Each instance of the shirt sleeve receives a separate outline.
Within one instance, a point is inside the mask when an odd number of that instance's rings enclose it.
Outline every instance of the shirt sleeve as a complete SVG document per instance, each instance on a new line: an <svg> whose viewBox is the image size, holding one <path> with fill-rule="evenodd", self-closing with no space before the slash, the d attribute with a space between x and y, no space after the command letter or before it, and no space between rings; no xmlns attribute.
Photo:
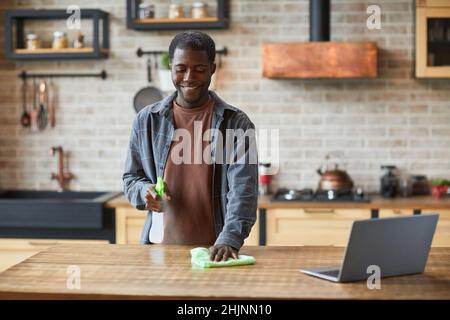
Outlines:
<svg viewBox="0 0 450 320"><path fill-rule="evenodd" d="M146 203L145 198L146 193L151 184L150 180L146 176L143 169L141 161L139 145L139 138L138 131L139 127L138 116L136 116L133 122L127 154L125 162L123 177L123 190L126 197L132 206L140 210L145 210Z"/></svg>

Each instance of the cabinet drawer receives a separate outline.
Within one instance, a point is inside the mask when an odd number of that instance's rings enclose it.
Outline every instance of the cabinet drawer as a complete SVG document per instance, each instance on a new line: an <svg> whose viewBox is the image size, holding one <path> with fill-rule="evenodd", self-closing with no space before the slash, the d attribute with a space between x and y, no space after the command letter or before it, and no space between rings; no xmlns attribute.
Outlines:
<svg viewBox="0 0 450 320"><path fill-rule="evenodd" d="M95 240L73 239L23 239L5 238L0 240L0 251L4 251L8 250L13 251L19 251L21 250L26 251L31 250L36 251L41 251L55 245L66 244L105 244L110 243L106 240Z"/></svg>
<svg viewBox="0 0 450 320"><path fill-rule="evenodd" d="M266 241L267 245L293 245L291 246L305 245L318 246L325 245L346 246L350 232L351 225L354 220L370 219L370 210L354 209L340 209L324 208L322 209L282 209L268 210L267 215L267 236Z"/></svg>
<svg viewBox="0 0 450 320"><path fill-rule="evenodd" d="M138 210L133 208L117 208L116 211L116 244L139 244L141 235L145 221L147 217L147 211Z"/></svg>
<svg viewBox="0 0 450 320"><path fill-rule="evenodd" d="M379 216L380 218L396 216L402 216L413 215L413 209L380 209L379 212Z"/></svg>
<svg viewBox="0 0 450 320"><path fill-rule="evenodd" d="M147 211L143 211L132 208L117 208L116 211L116 244L139 244L141 235L143 228L147 215ZM257 220L250 233L248 238L244 240L244 245L259 245L259 221Z"/></svg>
<svg viewBox="0 0 450 320"><path fill-rule="evenodd" d="M257 214L257 219L254 225L251 230L250 234L249 235L244 241L244 245L254 246L258 246L259 244L259 221L258 216Z"/></svg>
<svg viewBox="0 0 450 320"><path fill-rule="evenodd" d="M126 243L129 244L139 244L141 235L145 221L146 218L142 217L129 217L126 221Z"/></svg>

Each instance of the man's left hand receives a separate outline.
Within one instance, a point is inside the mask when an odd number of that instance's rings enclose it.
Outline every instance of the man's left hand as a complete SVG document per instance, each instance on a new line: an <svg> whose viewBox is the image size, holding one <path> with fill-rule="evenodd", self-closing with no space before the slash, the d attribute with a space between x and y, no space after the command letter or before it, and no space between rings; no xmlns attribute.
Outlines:
<svg viewBox="0 0 450 320"><path fill-rule="evenodd" d="M210 260L218 262L219 261L227 261L229 257L231 257L235 259L238 259L238 250L237 250L232 247L225 245L220 244L218 245L214 245L209 248L210 254Z"/></svg>

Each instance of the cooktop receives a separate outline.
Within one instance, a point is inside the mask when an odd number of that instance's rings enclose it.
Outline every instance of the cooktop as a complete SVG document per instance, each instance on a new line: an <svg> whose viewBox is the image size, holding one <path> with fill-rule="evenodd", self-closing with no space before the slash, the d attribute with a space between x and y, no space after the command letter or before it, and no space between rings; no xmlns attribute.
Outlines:
<svg viewBox="0 0 450 320"><path fill-rule="evenodd" d="M318 190L314 191L313 189L295 189L279 188L271 198L271 201L293 201L326 202L370 202L370 197L365 194L361 189L355 191L351 190Z"/></svg>

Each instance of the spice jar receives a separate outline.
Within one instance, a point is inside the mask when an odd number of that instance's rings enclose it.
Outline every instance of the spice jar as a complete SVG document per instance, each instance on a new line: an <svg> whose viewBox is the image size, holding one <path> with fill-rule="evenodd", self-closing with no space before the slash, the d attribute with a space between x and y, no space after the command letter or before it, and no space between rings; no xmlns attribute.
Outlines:
<svg viewBox="0 0 450 320"><path fill-rule="evenodd" d="M184 12L183 8L180 4L172 3L169 7L169 18L172 19L180 18L184 17Z"/></svg>
<svg viewBox="0 0 450 320"><path fill-rule="evenodd" d="M67 48L68 46L68 42L66 33L61 31L56 31L53 33L53 37L52 48L55 49L60 49Z"/></svg>
<svg viewBox="0 0 450 320"><path fill-rule="evenodd" d="M41 43L40 39L37 35L33 33L28 33L30 34L27 34L26 48L30 50L34 50L39 48L41 47Z"/></svg>
<svg viewBox="0 0 450 320"><path fill-rule="evenodd" d="M80 32L78 32L76 37L73 42L73 47L76 48L83 48L84 46L84 35Z"/></svg>
<svg viewBox="0 0 450 320"><path fill-rule="evenodd" d="M208 11L207 4L202 2L195 2L192 4L191 13L191 17L196 19L208 17Z"/></svg>
<svg viewBox="0 0 450 320"><path fill-rule="evenodd" d="M139 10L138 15L139 19L143 19L154 18L155 10L155 9L154 5L150 4L142 3L140 4L139 5Z"/></svg>

